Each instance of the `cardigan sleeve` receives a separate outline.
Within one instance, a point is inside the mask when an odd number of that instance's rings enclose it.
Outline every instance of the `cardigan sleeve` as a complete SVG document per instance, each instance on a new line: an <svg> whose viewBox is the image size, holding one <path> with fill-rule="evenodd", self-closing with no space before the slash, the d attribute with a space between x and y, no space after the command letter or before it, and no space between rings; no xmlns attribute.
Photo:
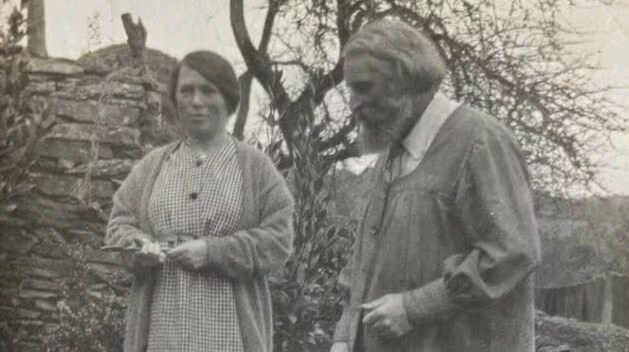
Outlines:
<svg viewBox="0 0 629 352"><path fill-rule="evenodd" d="M237 280L248 280L256 276L263 276L280 267L285 263L292 251L294 201L285 180L268 158L260 157L252 160L258 164L251 166L254 174L247 177L255 177L253 194L260 220L257 226L236 232L230 236L214 237L207 237L208 263L209 267L219 271L228 277Z"/></svg>
<svg viewBox="0 0 629 352"><path fill-rule="evenodd" d="M138 247L141 239L150 239L150 236L141 230L138 217L138 213L142 196L144 180L147 176L145 167L147 157L135 164L130 173L113 196L113 206L110 215L105 237L105 244L111 246L130 247L128 248Z"/></svg>
<svg viewBox="0 0 629 352"><path fill-rule="evenodd" d="M482 307L496 301L509 293L524 279L528 276L540 260L540 247L533 205L525 163L515 140L504 128L496 131L486 131L472 147L457 183L456 209L470 249L467 253L461 253L448 258L444 262L444 276L422 287L403 293L404 306L410 321L415 324L436 319L445 319L463 310Z"/></svg>

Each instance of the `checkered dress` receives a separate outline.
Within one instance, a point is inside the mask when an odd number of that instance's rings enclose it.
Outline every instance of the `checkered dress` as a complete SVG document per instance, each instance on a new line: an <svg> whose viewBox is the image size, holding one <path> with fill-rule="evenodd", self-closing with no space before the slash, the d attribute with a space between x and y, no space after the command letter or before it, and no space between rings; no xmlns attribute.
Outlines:
<svg viewBox="0 0 629 352"><path fill-rule="evenodd" d="M184 233L194 237L227 235L232 234L240 219L243 177L237 158L234 141L230 139L203 159L197 159L191 147L184 141L165 163L157 179L149 204L149 219L159 241L171 239L174 234ZM151 316L148 347L147 351L191 351L243 351L243 347L232 283L215 272L209 271L189 271L175 263L167 261L159 272L151 306Z"/></svg>

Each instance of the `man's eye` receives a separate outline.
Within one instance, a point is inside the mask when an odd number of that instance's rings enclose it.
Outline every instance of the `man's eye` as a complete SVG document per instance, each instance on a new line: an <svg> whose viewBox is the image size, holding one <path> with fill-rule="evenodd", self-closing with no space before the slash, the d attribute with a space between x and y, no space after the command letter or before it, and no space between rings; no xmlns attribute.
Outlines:
<svg viewBox="0 0 629 352"><path fill-rule="evenodd" d="M184 87L180 89L180 93L183 95L188 95L192 94L193 90L191 87Z"/></svg>
<svg viewBox="0 0 629 352"><path fill-rule="evenodd" d="M364 94L369 92L373 86L373 82L368 82L364 81L362 82L356 82L352 84L350 88L356 93L360 94Z"/></svg>

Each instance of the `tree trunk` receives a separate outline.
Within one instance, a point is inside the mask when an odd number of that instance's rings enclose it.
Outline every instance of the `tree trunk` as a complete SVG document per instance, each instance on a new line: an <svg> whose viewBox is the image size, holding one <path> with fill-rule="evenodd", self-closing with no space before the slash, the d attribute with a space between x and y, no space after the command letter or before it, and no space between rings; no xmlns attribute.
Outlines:
<svg viewBox="0 0 629 352"><path fill-rule="evenodd" d="M27 50L31 55L39 57L47 57L46 40L45 9L44 0L23 0L22 7L27 7L28 14L27 15Z"/></svg>
<svg viewBox="0 0 629 352"><path fill-rule="evenodd" d="M233 130L233 136L240 140L244 140L244 131L247 120L249 110L250 102L251 88L252 84L253 76L250 71L247 71L239 77L239 83L241 91L241 97L236 120Z"/></svg>
<svg viewBox="0 0 629 352"><path fill-rule="evenodd" d="M137 24L133 22L132 17L130 13L125 13L121 15L121 19L123 23L124 28L128 38L128 45L130 49L131 56L140 61L143 61L145 49L146 49L147 32L145 28L142 23L141 19L139 19Z"/></svg>

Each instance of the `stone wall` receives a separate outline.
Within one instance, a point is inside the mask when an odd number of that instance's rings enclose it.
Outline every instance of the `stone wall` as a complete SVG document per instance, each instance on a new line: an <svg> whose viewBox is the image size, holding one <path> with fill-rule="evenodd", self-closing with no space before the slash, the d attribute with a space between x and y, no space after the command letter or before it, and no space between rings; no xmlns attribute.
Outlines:
<svg viewBox="0 0 629 352"><path fill-rule="evenodd" d="M96 250L101 244L113 193L129 171L135 161L153 147L156 131L160 131L160 94L152 80L136 77L130 69L112 72L102 68L94 69L63 59L31 59L29 65L30 82L28 88L35 98L42 99L56 116L56 123L48 138L38 146L42 155L31 171L31 180L35 186L28 196L21 199L11 217L0 219L0 327L13 330L16 337L26 336L25 341L33 344L23 350L33 350L46 328L55 323L54 315L62 298L60 291L65 278L73 268L68 252L69 244L77 240L88 244L85 254L96 279L90 282L95 290L103 286L99 281L106 281L120 272L115 255Z"/></svg>

